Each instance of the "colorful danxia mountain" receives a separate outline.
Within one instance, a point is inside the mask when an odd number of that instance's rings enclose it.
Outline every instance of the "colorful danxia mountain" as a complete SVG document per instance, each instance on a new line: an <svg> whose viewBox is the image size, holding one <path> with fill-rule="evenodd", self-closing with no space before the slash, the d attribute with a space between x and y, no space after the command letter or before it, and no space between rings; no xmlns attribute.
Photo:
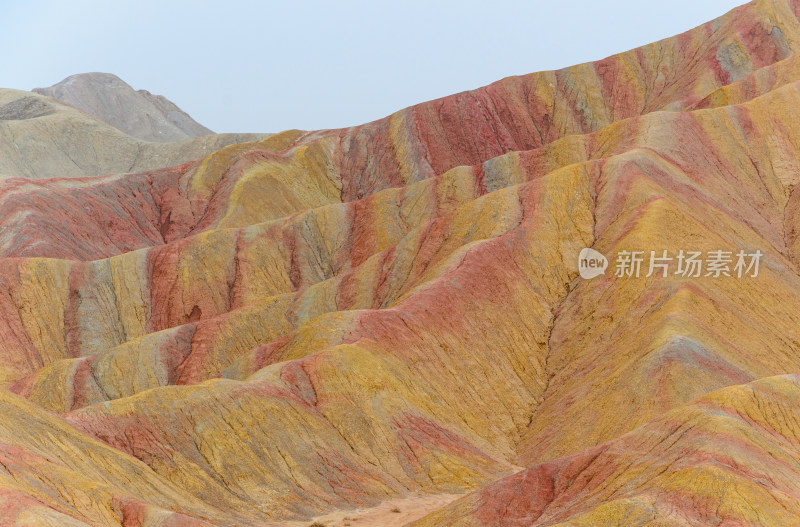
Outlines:
<svg viewBox="0 0 800 527"><path fill-rule="evenodd" d="M136 124L140 108L174 108L112 80L129 97L147 96L122 113L85 113L106 106L112 89L65 92L64 84L37 93L0 90L0 376L0 525L6 526L499 526L777 526L800 524L800 0L756 0L686 33L592 63L500 80L489 86L413 106L378 121L346 129L250 136L195 136L158 143L126 134L118 120ZM680 273L678 254L730 254L725 272ZM579 275L579 254L587 247L609 258L605 272L589 280ZM619 254L645 254L641 275L621 272ZM758 267L737 268L737 254L759 255ZM654 255L670 255L672 268L647 268Z"/></svg>

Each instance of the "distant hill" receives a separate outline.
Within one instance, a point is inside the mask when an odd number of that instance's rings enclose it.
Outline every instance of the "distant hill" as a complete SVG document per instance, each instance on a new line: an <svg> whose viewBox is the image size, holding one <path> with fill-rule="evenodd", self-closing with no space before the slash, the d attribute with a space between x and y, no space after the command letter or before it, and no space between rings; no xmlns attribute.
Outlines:
<svg viewBox="0 0 800 527"><path fill-rule="evenodd" d="M131 86L115 75L107 73L84 73L71 76L48 88L35 88L33 92L52 97L69 104L120 130L133 137L147 141L158 142L173 142L213 134L213 131L198 123L171 101L161 95L154 95L145 90L134 90Z"/></svg>
<svg viewBox="0 0 800 527"><path fill-rule="evenodd" d="M229 144L259 140L268 134L220 134L197 137L186 135L169 143L148 141L126 133L119 128L59 100L39 93L0 88L0 176L21 177L36 179L55 177L69 178L145 171L195 160ZM146 110L133 106L129 122L146 121ZM172 136L176 136L178 129L173 126ZM207 130L185 116L200 129ZM137 111L145 112L136 117Z"/></svg>

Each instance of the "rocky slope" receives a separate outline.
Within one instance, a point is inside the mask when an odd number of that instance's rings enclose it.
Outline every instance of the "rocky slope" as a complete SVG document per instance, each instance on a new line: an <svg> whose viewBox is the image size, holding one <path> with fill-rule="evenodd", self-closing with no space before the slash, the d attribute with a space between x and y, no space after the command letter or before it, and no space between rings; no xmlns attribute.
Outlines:
<svg viewBox="0 0 800 527"><path fill-rule="evenodd" d="M797 425L800 412L800 377L793 375L768 378L715 391L681 407L671 410L652 422L616 439L561 458L535 465L472 494L411 525L415 527L448 525L453 526L538 526L653 525L676 526L705 525L795 525L800 523L800 492L797 485L800 463L800 429Z"/></svg>
<svg viewBox="0 0 800 527"><path fill-rule="evenodd" d="M199 124L173 103L164 97L154 95L145 90L136 90L113 74L103 73L85 73L71 76L56 84L47 88L35 88L33 92L52 97L68 104L120 130L131 137L152 142L173 142L214 134L211 130Z"/></svg>
<svg viewBox="0 0 800 527"><path fill-rule="evenodd" d="M800 1L759 0L684 34L591 64L506 79L487 87L419 105L356 128L311 132L288 131L254 142L227 146L195 161L128 176L0 180L0 386L0 483L0 516L6 523L93 525L269 525L302 522L332 510L365 507L408 495L466 493L464 497L420 520L418 525L791 525L799 521L797 412L800 407L800 373L798 241L800 161L800 80L793 56L800 51ZM613 276L584 280L578 276L577 255L586 246L611 256L621 251L762 251L759 276ZM35 103L18 112L40 114Z"/></svg>

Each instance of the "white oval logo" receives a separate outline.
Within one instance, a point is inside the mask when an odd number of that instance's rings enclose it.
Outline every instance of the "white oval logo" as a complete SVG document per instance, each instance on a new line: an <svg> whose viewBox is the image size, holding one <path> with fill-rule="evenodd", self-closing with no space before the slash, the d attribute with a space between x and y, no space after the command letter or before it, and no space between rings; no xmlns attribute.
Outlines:
<svg viewBox="0 0 800 527"><path fill-rule="evenodd" d="M580 251L578 262L578 268L580 276L584 279L591 279L604 273L608 265L608 261L605 256L597 251L590 248L585 248Z"/></svg>

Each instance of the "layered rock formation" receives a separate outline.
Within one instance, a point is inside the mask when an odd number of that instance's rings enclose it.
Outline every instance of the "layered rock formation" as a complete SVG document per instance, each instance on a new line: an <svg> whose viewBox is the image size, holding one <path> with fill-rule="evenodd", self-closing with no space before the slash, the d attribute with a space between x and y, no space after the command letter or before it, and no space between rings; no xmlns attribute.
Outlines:
<svg viewBox="0 0 800 527"><path fill-rule="evenodd" d="M800 371L797 183L800 179L800 79L793 55L800 50L800 2L760 0L676 37L594 63L502 80L485 88L422 104L360 127L307 133L292 131L225 148L193 161L136 175L0 181L0 358L0 413L0 518L10 523L84 525L302 525L331 510L365 507L412 494L465 493L464 497L418 521L418 525L792 525L800 520L798 426ZM613 276L584 280L578 276L577 255L587 246L611 257L621 251L762 251L758 276ZM14 111L33 116L42 108L26 104Z"/></svg>
<svg viewBox="0 0 800 527"><path fill-rule="evenodd" d="M673 410L634 431L603 444L533 466L480 490L430 515L412 526L539 526L652 525L678 526L701 525L795 525L800 523L800 492L797 485L800 457L797 422L800 417L800 378L795 375L768 378L719 390Z"/></svg>

